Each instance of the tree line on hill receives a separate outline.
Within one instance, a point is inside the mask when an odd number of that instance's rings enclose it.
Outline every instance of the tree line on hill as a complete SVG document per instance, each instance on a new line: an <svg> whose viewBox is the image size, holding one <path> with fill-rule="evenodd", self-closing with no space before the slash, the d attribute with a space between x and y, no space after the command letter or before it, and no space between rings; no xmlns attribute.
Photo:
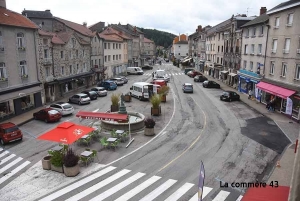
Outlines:
<svg viewBox="0 0 300 201"><path fill-rule="evenodd" d="M167 32L161 31L155 29L151 29L137 28L139 29L143 32L145 37L155 42L156 46L162 46L166 48L170 46L172 44L173 40L176 36L176 35Z"/></svg>

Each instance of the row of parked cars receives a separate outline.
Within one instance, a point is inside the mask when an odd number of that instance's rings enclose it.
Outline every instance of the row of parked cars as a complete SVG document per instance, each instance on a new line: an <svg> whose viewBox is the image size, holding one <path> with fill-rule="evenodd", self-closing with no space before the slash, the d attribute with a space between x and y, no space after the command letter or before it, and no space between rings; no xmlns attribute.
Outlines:
<svg viewBox="0 0 300 201"><path fill-rule="evenodd" d="M80 93L74 95L69 98L68 103L64 102L59 102L51 104L50 106L39 111L33 114L33 118L37 120L41 120L47 122L53 122L58 121L64 116L68 115L73 114L74 110L74 107L69 103L74 103L80 105L84 104L88 104L93 100L97 100L99 96L100 97L107 96L107 91L109 90L113 90L117 89L117 86L120 86L127 83L128 79L127 78L122 76L123 77L113 78L109 79L97 84L97 87L94 87L89 90L85 90Z"/></svg>

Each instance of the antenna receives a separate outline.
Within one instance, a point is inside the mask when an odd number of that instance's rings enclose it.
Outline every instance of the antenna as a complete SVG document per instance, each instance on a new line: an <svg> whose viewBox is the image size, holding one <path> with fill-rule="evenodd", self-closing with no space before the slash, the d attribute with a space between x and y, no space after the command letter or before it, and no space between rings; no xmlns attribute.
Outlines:
<svg viewBox="0 0 300 201"><path fill-rule="evenodd" d="M246 12L248 17L248 11L253 8L247 7L247 11Z"/></svg>

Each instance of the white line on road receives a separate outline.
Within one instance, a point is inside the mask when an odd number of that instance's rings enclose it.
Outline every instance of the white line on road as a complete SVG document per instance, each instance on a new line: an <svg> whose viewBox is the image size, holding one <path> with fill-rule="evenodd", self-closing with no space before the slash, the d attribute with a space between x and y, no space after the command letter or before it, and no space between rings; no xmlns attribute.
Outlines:
<svg viewBox="0 0 300 201"><path fill-rule="evenodd" d="M237 199L236 201L241 201L243 197L241 194Z"/></svg>
<svg viewBox="0 0 300 201"><path fill-rule="evenodd" d="M97 112L99 109L99 108L95 110L92 112Z"/></svg>
<svg viewBox="0 0 300 201"><path fill-rule="evenodd" d="M203 188L203 192L202 199L205 198L208 193L212 190L212 188L204 186ZM188 201L198 201L198 193L197 193Z"/></svg>
<svg viewBox="0 0 300 201"><path fill-rule="evenodd" d="M151 201L153 200L170 187L178 181L171 179L170 179L164 183L157 188L147 195L142 199L139 201Z"/></svg>
<svg viewBox="0 0 300 201"><path fill-rule="evenodd" d="M221 190L218 194L212 201L225 201L225 199L229 196L230 192L225 191Z"/></svg>
<svg viewBox="0 0 300 201"><path fill-rule="evenodd" d="M166 133L168 132L166 131L165 131L160 135L162 136Z"/></svg>
<svg viewBox="0 0 300 201"><path fill-rule="evenodd" d="M14 154L12 154L2 160L0 160L0 165L4 164L6 162L17 155Z"/></svg>
<svg viewBox="0 0 300 201"><path fill-rule="evenodd" d="M0 184L1 184L11 177L12 176L28 165L31 163L28 161L25 162L21 164L21 165L14 169L10 172L1 178L0 179Z"/></svg>
<svg viewBox="0 0 300 201"><path fill-rule="evenodd" d="M183 195L191 188L195 185L191 183L186 183L176 191L165 200L166 201L176 201Z"/></svg>
<svg viewBox="0 0 300 201"><path fill-rule="evenodd" d="M8 151L4 151L4 152L0 154L0 158L1 158L10 152Z"/></svg>
<svg viewBox="0 0 300 201"><path fill-rule="evenodd" d="M18 158L5 166L4 167L0 169L0 174L1 174L5 171L19 162L24 158L18 157L20 158Z"/></svg>

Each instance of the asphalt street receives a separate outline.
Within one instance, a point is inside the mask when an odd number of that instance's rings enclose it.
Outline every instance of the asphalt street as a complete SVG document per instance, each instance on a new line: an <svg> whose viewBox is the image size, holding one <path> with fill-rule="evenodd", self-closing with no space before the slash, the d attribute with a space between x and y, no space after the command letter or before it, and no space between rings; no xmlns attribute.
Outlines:
<svg viewBox="0 0 300 201"><path fill-rule="evenodd" d="M170 86L171 90L167 98L167 103L161 103L162 115L154 118L158 124L155 128L157 135L153 137L146 137L142 134L134 134L136 139L128 149L123 147L115 151L107 150L100 150L98 164L117 167L101 177L96 177L91 181L69 191L61 188L63 193L58 196L52 196L57 190L50 190L47 195L41 195L42 198L49 197L59 200L80 200L88 200L92 199L101 200L96 197L111 192L110 188L123 184L126 179L130 180L133 174L138 174L137 179L113 193L106 200L115 200L152 177L158 177L162 178L135 195L131 200L139 200L145 197L161 185L168 185L164 182L170 182L170 188L161 192L155 200L165 200L177 189L186 184L192 184L184 194L177 200L188 200L193 197L198 190L199 169L201 159L205 167L205 185L212 189L204 199L208 201L212 200L221 192L225 191L230 192L226 200L237 200L239 196L246 189L220 188L220 181L229 183L236 182L253 182L264 179L272 167L275 160L289 142L284 135L273 122L241 102L221 102L219 97L223 90L203 88L201 83L194 83L192 78L182 74L180 69L171 65L154 66L166 70L171 76ZM34 120L20 127L26 134L23 142L6 148L12 152L30 161L34 164L40 160L55 143L36 140L37 136L46 131L55 127L56 123L48 124ZM83 106L76 106L76 112L80 110L97 111L107 111L110 106L110 96L101 98L89 105ZM131 103L126 104L128 111L138 111L150 117L150 102L134 99ZM132 83L139 81L145 81L150 80L152 71L146 71L144 75L138 76L129 76L129 84L117 88L117 92L127 92ZM131 171L120 178L117 178L112 182L99 188L94 187L125 170ZM186 94L182 92L182 84L188 82L194 84L194 94ZM78 123L78 119L74 116L64 117L66 120ZM75 149L85 149L74 144ZM86 120L83 124L88 124L91 122Z"/></svg>

